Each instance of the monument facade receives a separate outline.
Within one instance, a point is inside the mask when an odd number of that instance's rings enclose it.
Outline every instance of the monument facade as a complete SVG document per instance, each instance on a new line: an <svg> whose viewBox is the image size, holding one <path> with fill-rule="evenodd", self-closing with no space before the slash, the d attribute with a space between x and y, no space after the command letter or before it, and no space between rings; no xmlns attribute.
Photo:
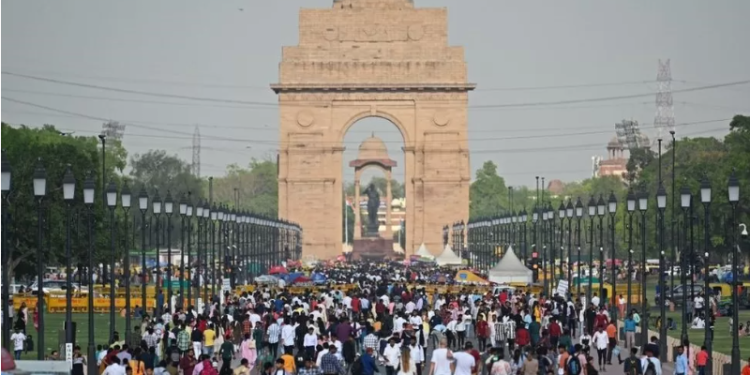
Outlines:
<svg viewBox="0 0 750 375"><path fill-rule="evenodd" d="M279 179L279 215L300 223L305 231L303 253L325 259L340 255L342 248L343 198L342 162L344 136L353 124L366 117L379 117L390 121L401 133L404 143L406 214L406 253L411 255L422 242L436 255L442 250L442 225L457 218L468 218L470 172L467 136L467 114L468 92L476 86L467 82L467 70L463 48L448 45L447 8L416 8L411 0L335 0L330 9L302 9L299 14L299 45L282 48L282 60L279 67L279 82L270 86L278 94L280 117Z"/></svg>

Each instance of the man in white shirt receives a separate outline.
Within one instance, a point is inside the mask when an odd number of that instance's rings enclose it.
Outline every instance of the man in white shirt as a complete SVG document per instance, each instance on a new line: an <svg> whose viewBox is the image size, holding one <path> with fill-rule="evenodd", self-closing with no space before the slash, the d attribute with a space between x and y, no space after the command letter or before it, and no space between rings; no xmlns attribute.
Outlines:
<svg viewBox="0 0 750 375"><path fill-rule="evenodd" d="M698 295L694 297L693 301L695 313L694 315L700 315L700 314L703 310L705 304L705 300L703 296L702 295Z"/></svg>
<svg viewBox="0 0 750 375"><path fill-rule="evenodd" d="M284 324L281 330L281 340L283 345L286 352L293 350L294 346L295 336L295 331L294 326L290 324L292 323L288 317L284 319Z"/></svg>
<svg viewBox="0 0 750 375"><path fill-rule="evenodd" d="M101 375L126 375L126 368L120 365L120 359L115 356L111 359L112 363L105 368Z"/></svg>
<svg viewBox="0 0 750 375"><path fill-rule="evenodd" d="M473 367L476 365L476 361L473 355L467 352L471 349L470 343L467 343L465 351L460 352L452 354L455 361L455 370L454 375L471 375Z"/></svg>
<svg viewBox="0 0 750 375"><path fill-rule="evenodd" d="M419 345L416 337L411 337L411 344L409 348L410 350L410 358L413 363L415 363L417 370L417 374L422 374L422 368L424 360L424 352L423 348Z"/></svg>
<svg viewBox="0 0 750 375"><path fill-rule="evenodd" d="M386 370L387 374L395 374L396 370L399 366L401 353L400 348L395 345L395 339L390 337L388 344L384 350L383 355L385 359Z"/></svg>
<svg viewBox="0 0 750 375"><path fill-rule="evenodd" d="M598 293L594 293L593 298L592 296L591 303L596 307L598 307L600 303L600 297L596 294Z"/></svg>
<svg viewBox="0 0 750 375"><path fill-rule="evenodd" d="M15 332L11 335L10 339L14 344L14 350L15 360L20 360L22 352L23 352L26 338L26 336L20 329L16 328Z"/></svg>
<svg viewBox="0 0 750 375"><path fill-rule="evenodd" d="M429 361L433 364L430 367L430 375L451 375L451 361L453 358L453 353L448 348L448 341L445 339L441 339L437 349L432 351L432 359Z"/></svg>
<svg viewBox="0 0 750 375"><path fill-rule="evenodd" d="M393 329L394 333L400 333L403 331L406 320L400 315L398 315L394 320L394 327Z"/></svg>
<svg viewBox="0 0 750 375"><path fill-rule="evenodd" d="M304 335L303 345L305 349L306 354L310 359L314 355L318 340L318 336L314 333L316 328L310 327L307 334Z"/></svg>
<svg viewBox="0 0 750 375"><path fill-rule="evenodd" d="M597 351L599 370L603 372L606 371L606 354L609 343L609 339L608 334L604 331L604 327L600 326L598 331L592 336L593 344Z"/></svg>

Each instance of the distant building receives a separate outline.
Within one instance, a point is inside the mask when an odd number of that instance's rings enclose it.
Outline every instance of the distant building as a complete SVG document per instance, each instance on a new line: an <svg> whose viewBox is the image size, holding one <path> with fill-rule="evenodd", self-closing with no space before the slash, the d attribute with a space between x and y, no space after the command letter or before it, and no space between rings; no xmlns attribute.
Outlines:
<svg viewBox="0 0 750 375"><path fill-rule="evenodd" d="M607 157L603 159L598 157L594 158L595 164L595 177L606 176L615 176L622 178L627 172L627 163L628 159L625 155L625 148L621 142L619 141L617 137L613 137L607 145Z"/></svg>
<svg viewBox="0 0 750 375"><path fill-rule="evenodd" d="M555 180L551 180L548 184L547 189L551 194L555 196L559 196L563 194L565 186L565 185L562 181L558 179L553 179Z"/></svg>

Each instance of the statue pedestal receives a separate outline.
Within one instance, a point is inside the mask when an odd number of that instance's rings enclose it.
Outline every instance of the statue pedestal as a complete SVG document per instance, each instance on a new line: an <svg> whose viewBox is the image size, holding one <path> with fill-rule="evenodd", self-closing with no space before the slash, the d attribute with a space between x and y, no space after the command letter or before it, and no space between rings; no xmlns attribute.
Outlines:
<svg viewBox="0 0 750 375"><path fill-rule="evenodd" d="M379 237L364 237L366 238L356 239L353 241L352 260L374 261L381 261L388 257L395 255L393 251L393 239L386 239Z"/></svg>

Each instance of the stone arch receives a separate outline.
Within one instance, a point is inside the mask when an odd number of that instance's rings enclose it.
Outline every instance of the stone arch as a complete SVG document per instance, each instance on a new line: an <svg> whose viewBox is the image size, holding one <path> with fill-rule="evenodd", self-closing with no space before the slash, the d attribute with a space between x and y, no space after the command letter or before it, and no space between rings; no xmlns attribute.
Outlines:
<svg viewBox="0 0 750 375"><path fill-rule="evenodd" d="M279 215L299 223L304 228L303 253L325 259L341 255L342 191L343 140L352 125L366 117L378 117L390 121L401 133L404 146L404 183L407 200L406 217L406 253L411 254L423 241L436 255L442 249L442 226L457 220L467 221L470 176L467 135L468 92L476 86L468 82L463 47L448 46L447 8L416 8L407 0L364 0L351 3L353 7L299 10L299 45L282 48L282 60L279 66L279 83L270 85L279 97L280 133L279 164Z"/></svg>
<svg viewBox="0 0 750 375"><path fill-rule="evenodd" d="M339 136L340 144L344 145L344 139L351 127L362 120L369 118L379 118L388 121L398 130L401 135L404 146L405 147L410 144L407 130L401 121L395 116L385 111L376 110L373 115L373 111L362 111L351 116L340 129Z"/></svg>

